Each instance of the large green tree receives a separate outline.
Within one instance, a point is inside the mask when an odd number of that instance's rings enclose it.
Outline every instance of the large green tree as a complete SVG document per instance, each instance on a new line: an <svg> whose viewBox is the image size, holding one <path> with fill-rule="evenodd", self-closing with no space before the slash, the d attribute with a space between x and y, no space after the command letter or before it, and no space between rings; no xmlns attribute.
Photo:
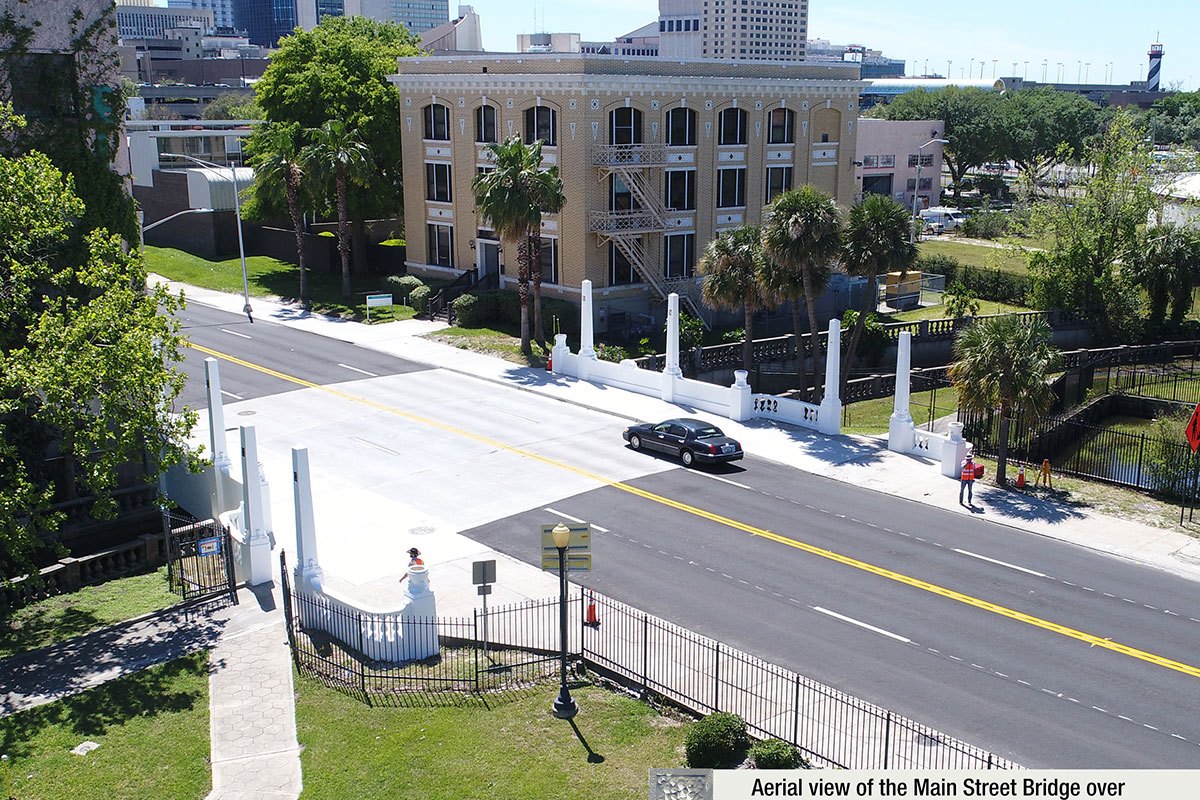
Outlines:
<svg viewBox="0 0 1200 800"><path fill-rule="evenodd" d="M349 299L352 293L348 223L348 191L351 184L361 185L367 181L371 161L369 148L358 138L357 131L348 128L342 120L330 120L318 129L309 132L310 144L303 149L303 159L326 184L332 183L333 199L338 221L337 234L342 273L341 290L343 298Z"/></svg>
<svg viewBox="0 0 1200 800"><path fill-rule="evenodd" d="M1077 310L1090 316L1103 339L1123 339L1135 334L1140 314L1140 297L1121 264L1138 245L1141 232L1158 201L1154 191L1150 152L1144 145L1144 133L1129 113L1119 110L1086 150L1086 162L1091 165L1091 174L1079 189L1059 193L1038 203L1033 209L1034 227L1052 234L1054 243L1049 250L1030 253L1031 301L1036 308Z"/></svg>
<svg viewBox="0 0 1200 800"><path fill-rule="evenodd" d="M797 348L797 372L803 397L808 398L806 355L803 345L800 309L802 303L806 305L813 348L815 386L820 389L823 362L818 323L815 310L815 297L825 290L839 253L841 242L841 222L837 207L832 198L810 185L779 194L769 207L762 229L762 241L765 258L761 277L771 293L790 300L794 335Z"/></svg>
<svg viewBox="0 0 1200 800"><path fill-rule="evenodd" d="M181 302L160 286L147 290L145 270L137 250L126 251L119 236L88 226L85 204L75 195L73 181L39 151L0 157L0 354L0 580L28 571L64 519L54 502L82 495L94 496L93 516L111 518L117 509L110 492L119 486L119 469L130 461L147 464L146 479L153 482L164 467L186 457L185 439L194 421L195 413L172 414L184 377L171 366L180 359L179 323L172 315ZM22 121L0 105L0 139L20 127Z"/></svg>
<svg viewBox="0 0 1200 800"><path fill-rule="evenodd" d="M876 281L879 274L896 271L905 273L915 265L919 250L913 242L913 221L907 209L889 197L881 195L870 195L851 209L844 234L842 262L848 274L866 278L866 287L848 347L845 368L842 372L843 390L855 363L859 343L869 315L877 309L878 299Z"/></svg>
<svg viewBox="0 0 1200 800"><path fill-rule="evenodd" d="M1000 137L1001 150L1031 181L1038 182L1049 166L1064 160L1077 159L1084 154L1086 144L1097 132L1098 108L1082 96L1073 92L1060 92L1050 86L1005 93L998 106L1001 132Z"/></svg>
<svg viewBox="0 0 1200 800"><path fill-rule="evenodd" d="M973 87L963 88L951 86L932 92L917 90L901 95L888 104L875 107L870 114L886 119L897 120L940 120L944 122L943 135L950 143L943 147L943 162L950 173L956 203L961 202L961 183L967 172L1004 155L999 113L1000 95ZM938 138L931 129L930 138Z"/></svg>
<svg viewBox="0 0 1200 800"><path fill-rule="evenodd" d="M721 233L708 243L696 266L696 271L703 276L702 297L707 304L719 308L741 310L744 315L743 368L748 371L752 368L753 336L753 313L773 301L763 280L763 254L760 229L756 226L744 225Z"/></svg>
<svg viewBox="0 0 1200 800"><path fill-rule="evenodd" d="M398 57L420 55L419 38L402 25L380 22L359 16L326 17L311 31L296 30L293 35L282 38L266 72L255 87L257 101L269 122L291 124L302 130L318 129L328 120L339 120L355 131L373 154L374 167L362 185L349 187L347 203L354 230L355 270L365 268L365 220L395 216L403 212L400 134L400 98L397 90L386 78L396 72Z"/></svg>
<svg viewBox="0 0 1200 800"><path fill-rule="evenodd" d="M998 413L999 420L996 482L1002 487L1006 486L1006 470L1010 430L1013 419L1032 419L1047 412L1053 403L1055 397L1047 378L1059 365L1059 353L1052 345L1049 325L1039 319L1031 323L1015 314L985 318L968 326L959 333L954 343L954 360L948 374L958 394L960 406L967 410Z"/></svg>
<svg viewBox="0 0 1200 800"><path fill-rule="evenodd" d="M534 325L539 345L546 348L541 318L540 286L541 281L540 247L541 213L559 211L564 203L563 186L556 165L542 170L542 141L525 144L516 136L505 141L488 145L494 168L476 176L471 185L477 212L482 219L490 221L500 238L516 242L518 247L518 292L521 310L521 349L527 357L532 355L530 323L530 277L533 276Z"/></svg>
<svg viewBox="0 0 1200 800"><path fill-rule="evenodd" d="M1167 320L1168 304L1171 311L1170 318L1172 323L1179 324L1192 307L1194 291L1200 271L1200 232L1190 228L1182 228L1172 225L1158 225L1145 231L1124 262L1133 282L1146 292L1148 303L1147 323L1152 326L1160 326Z"/></svg>

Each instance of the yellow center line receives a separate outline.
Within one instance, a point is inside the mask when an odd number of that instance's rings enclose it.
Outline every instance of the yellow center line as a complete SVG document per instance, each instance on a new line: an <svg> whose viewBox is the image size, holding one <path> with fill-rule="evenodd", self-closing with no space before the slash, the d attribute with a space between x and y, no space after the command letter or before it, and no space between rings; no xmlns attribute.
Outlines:
<svg viewBox="0 0 1200 800"><path fill-rule="evenodd" d="M1007 618L1200 679L1200 668L1003 606L761 528L609 478L579 467L523 449L459 427L415 414L334 388L320 385L193 343L188 343L189 347L206 354L296 384L315 389L348 401L360 404L536 461L546 464L659 504L853 568Z"/></svg>

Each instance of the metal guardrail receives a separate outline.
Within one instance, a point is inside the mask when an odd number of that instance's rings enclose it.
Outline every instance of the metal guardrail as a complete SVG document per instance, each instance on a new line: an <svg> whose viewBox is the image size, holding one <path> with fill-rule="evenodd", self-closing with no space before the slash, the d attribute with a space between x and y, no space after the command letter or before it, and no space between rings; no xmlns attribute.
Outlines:
<svg viewBox="0 0 1200 800"><path fill-rule="evenodd" d="M642 167L663 166L667 165L667 158L665 146L660 144L633 144L629 145L594 145L591 150L592 165L597 167L626 166Z"/></svg>

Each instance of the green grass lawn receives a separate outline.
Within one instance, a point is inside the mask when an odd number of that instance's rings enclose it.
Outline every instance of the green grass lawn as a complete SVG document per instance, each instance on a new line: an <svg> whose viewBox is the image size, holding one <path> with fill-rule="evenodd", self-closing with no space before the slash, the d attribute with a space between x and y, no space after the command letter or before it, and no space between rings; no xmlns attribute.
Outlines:
<svg viewBox="0 0 1200 800"><path fill-rule="evenodd" d="M495 356L525 366L544 366L548 355L535 341L531 342L533 355L527 358L521 351L519 331L493 327L466 328L457 326L453 326L425 335L425 337L463 349ZM578 350L578 343L570 343L574 350ZM547 346L551 346L552 342L548 334Z"/></svg>
<svg viewBox="0 0 1200 800"><path fill-rule="evenodd" d="M552 717L549 710L558 690L554 683L536 685L518 698L465 707L371 708L302 676L296 680L298 738L303 748L304 800L363 800L419 797L428 800L458 800L489 797L512 798L614 800L646 797L647 769L680 767L684 760L682 744L688 726L630 697L592 686L571 690L581 709L573 724Z"/></svg>
<svg viewBox="0 0 1200 800"><path fill-rule="evenodd" d="M880 323L899 322L910 322L928 319L943 319L949 316L944 305L924 306L906 311L902 311L880 316ZM1032 310L1028 308L994 301L979 300L979 316L1010 313L1022 313Z"/></svg>
<svg viewBox="0 0 1200 800"><path fill-rule="evenodd" d="M894 405L892 396L850 404L844 407L842 432L851 434L876 435L887 432ZM918 426L929 421L931 402L935 402L934 419L956 412L958 404L957 391L952 387L938 388L935 397L933 392L915 392L910 395L909 407L911 416Z"/></svg>
<svg viewBox="0 0 1200 800"><path fill-rule="evenodd" d="M175 249L146 246L145 261L148 270L172 280L207 289L238 294L243 292L240 258L212 261ZM317 313L361 321L366 319L365 294L389 291L379 275L357 275L352 278L353 300L347 303L341 296L341 273L309 270L309 283L313 309ZM246 269L250 295L261 297L277 297L289 302L298 299L299 277L296 265L267 256L247 256ZM397 306L371 308L371 322L381 322L409 319L416 314L410 306Z"/></svg>
<svg viewBox="0 0 1200 800"><path fill-rule="evenodd" d="M0 658L46 646L96 630L118 622L177 604L181 599L169 591L164 567L155 572L118 579L100 585L85 587L74 593L55 596L21 608L7 616L0 616Z"/></svg>
<svg viewBox="0 0 1200 800"><path fill-rule="evenodd" d="M1020 275L1027 275L1028 268L1026 256L1006 247L991 247L960 242L941 240L927 240L919 244L921 256L941 255L953 257L964 265L982 269L998 269Z"/></svg>
<svg viewBox="0 0 1200 800"><path fill-rule="evenodd" d="M10 756L12 797L24 800L110 800L114 798L153 798L157 800L201 800L211 789L208 674L208 653L202 652L122 678L72 697L0 719L0 751ZM99 748L79 757L69 752L84 741L98 742Z"/></svg>

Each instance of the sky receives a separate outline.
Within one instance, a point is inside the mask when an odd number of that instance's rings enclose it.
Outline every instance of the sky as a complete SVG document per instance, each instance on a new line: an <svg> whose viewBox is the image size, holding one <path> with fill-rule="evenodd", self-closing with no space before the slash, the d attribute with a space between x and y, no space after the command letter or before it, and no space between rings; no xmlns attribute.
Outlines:
<svg viewBox="0 0 1200 800"><path fill-rule="evenodd" d="M809 0L809 36L841 44L861 44L907 62L907 74L946 73L949 60L951 77L963 77L970 68L974 77L986 77L1012 75L1042 81L1044 60L1046 80L1109 82L1125 84L1146 78L1148 46L1156 40L1164 45L1163 87L1200 90L1200 2L1196 0L1150 0L1136 4L1120 0L1008 0L1002 3L964 0L921 3L892 0ZM517 33L542 32L579 32L585 41L611 40L658 18L655 0L469 0L480 18L485 50L496 52L514 52ZM456 15L458 4L451 0L450 13Z"/></svg>

